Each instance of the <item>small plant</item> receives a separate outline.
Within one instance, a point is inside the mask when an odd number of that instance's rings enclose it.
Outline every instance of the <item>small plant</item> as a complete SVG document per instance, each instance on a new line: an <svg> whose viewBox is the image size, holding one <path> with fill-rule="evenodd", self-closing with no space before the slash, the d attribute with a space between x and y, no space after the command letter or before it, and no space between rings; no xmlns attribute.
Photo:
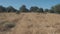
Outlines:
<svg viewBox="0 0 60 34"><path fill-rule="evenodd" d="M6 23L3 25L7 28L12 28L16 25L13 23Z"/></svg>
<svg viewBox="0 0 60 34"><path fill-rule="evenodd" d="M0 23L0 31L7 31L14 27L15 27L16 24L12 22L5 22L7 21Z"/></svg>

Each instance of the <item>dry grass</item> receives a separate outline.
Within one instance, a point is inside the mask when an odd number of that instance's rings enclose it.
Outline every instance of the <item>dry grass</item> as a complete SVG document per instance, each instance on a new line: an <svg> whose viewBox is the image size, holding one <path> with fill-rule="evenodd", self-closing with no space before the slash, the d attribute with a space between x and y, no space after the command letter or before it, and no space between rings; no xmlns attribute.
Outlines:
<svg viewBox="0 0 60 34"><path fill-rule="evenodd" d="M5 34L60 34L60 28L59 30L60 26L60 15L58 14L54 14L46 13L48 14L39 13L41 14L37 13L23 13L19 14L11 13L0 13L0 22L5 21L13 22L17 24L15 28L14 28L10 31L7 33Z"/></svg>

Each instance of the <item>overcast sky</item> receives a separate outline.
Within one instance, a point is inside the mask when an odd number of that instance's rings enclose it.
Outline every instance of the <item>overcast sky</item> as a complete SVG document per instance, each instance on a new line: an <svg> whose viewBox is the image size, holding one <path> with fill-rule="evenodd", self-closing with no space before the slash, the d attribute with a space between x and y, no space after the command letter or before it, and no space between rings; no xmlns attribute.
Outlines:
<svg viewBox="0 0 60 34"><path fill-rule="evenodd" d="M60 4L60 0L0 0L0 5L3 5L5 7L12 6L17 9L20 9L18 8L22 6L20 5L26 5L28 9L29 8L32 6L36 6L46 9L44 8L48 8L48 9L52 6L57 5L55 4Z"/></svg>

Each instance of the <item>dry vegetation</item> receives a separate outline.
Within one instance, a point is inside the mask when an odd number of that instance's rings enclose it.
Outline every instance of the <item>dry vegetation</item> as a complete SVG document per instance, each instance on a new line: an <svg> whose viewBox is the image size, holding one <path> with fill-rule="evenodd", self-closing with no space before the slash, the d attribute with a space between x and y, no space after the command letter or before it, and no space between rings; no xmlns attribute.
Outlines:
<svg viewBox="0 0 60 34"><path fill-rule="evenodd" d="M0 13L0 23L4 22L4 21L8 21L9 24L11 22L12 23L13 22L13 23L16 23L16 26L8 31L2 31L2 32L0 32L0 34L60 34L60 15L59 14L50 14L51 13L43 14L43 13L21 13L21 14L15 14L15 13ZM0 27L0 28L4 29L3 27ZM7 28L5 27L5 28ZM2 26L2 25L1 25Z"/></svg>

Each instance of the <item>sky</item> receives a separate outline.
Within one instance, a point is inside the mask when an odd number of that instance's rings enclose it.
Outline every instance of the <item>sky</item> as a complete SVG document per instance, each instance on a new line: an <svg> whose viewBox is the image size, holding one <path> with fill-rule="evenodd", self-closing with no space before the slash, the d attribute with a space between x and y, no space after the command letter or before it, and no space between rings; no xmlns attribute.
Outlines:
<svg viewBox="0 0 60 34"><path fill-rule="evenodd" d="M12 6L17 9L19 9L22 5L26 5L26 6L28 9L32 6L38 6L40 8L49 9L53 6L57 4L60 4L60 0L0 0L0 5L1 5L5 7Z"/></svg>

